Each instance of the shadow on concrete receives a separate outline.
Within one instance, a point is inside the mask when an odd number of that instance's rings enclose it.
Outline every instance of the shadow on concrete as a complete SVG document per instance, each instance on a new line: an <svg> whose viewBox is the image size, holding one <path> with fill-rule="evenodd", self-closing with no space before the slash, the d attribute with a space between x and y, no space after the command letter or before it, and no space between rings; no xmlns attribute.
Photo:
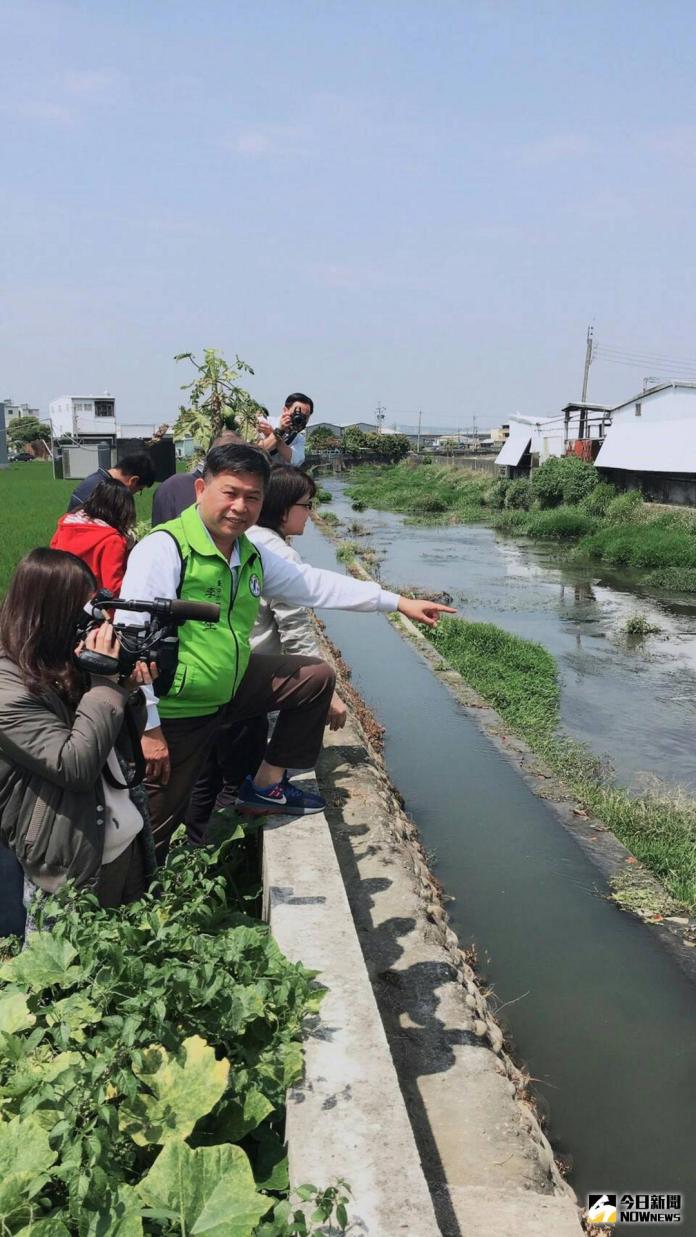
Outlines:
<svg viewBox="0 0 696 1237"><path fill-rule="evenodd" d="M385 877L362 877L358 864L364 858L379 855L381 866L397 863L380 846L370 843L361 847L359 840L370 832L369 827L346 822L339 799L340 782L351 777L345 769L347 751L355 752L355 748L329 747L321 755L322 784L331 788L326 813L359 940L390 1048L438 1222L444 1237L464 1237L449 1197L448 1181L418 1085L419 1076L445 1073L455 1065L455 1045L481 1043L476 1036L466 1030L447 1028L436 1013L439 1005L438 989L457 979L452 965L425 961L401 969L394 967L405 951L401 941L417 928L413 917L393 917L376 924L376 898L394 883ZM351 797L344 792L343 802ZM351 766L361 762L351 760Z"/></svg>

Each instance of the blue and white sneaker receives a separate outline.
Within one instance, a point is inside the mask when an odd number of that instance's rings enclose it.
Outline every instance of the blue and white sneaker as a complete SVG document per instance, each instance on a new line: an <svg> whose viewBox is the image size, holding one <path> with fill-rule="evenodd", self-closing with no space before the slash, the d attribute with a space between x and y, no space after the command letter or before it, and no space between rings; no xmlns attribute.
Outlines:
<svg viewBox="0 0 696 1237"><path fill-rule="evenodd" d="M323 812L327 802L318 794L302 790L289 780L286 772L280 782L261 789L257 787L250 776L246 777L237 792L236 806L239 813L253 815L284 814L301 816Z"/></svg>

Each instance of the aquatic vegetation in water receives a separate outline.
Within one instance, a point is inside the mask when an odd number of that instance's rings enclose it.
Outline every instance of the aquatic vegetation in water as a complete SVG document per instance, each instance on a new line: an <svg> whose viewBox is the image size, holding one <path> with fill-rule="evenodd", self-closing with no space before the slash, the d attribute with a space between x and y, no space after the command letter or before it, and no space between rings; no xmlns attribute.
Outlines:
<svg viewBox="0 0 696 1237"><path fill-rule="evenodd" d="M661 630L660 626L651 623L644 615L636 614L629 617L625 623L623 630L628 636L637 637L643 637L652 634L659 634Z"/></svg>

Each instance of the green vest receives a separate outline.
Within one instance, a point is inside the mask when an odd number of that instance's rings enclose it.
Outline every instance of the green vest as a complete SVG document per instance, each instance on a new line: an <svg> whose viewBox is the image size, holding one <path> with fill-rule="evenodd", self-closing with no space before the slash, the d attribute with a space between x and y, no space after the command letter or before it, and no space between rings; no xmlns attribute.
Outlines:
<svg viewBox="0 0 696 1237"><path fill-rule="evenodd" d="M177 669L172 687L157 703L162 718L191 717L209 715L230 701L242 680L250 657L250 637L257 615L263 583L263 567L259 551L243 534L237 541L240 559L235 590L233 574L228 562L212 541L194 505L184 510L181 516L154 529L168 533L176 541L182 561L182 573L178 596L184 600L212 602L220 605L219 623L187 621L179 627L179 652Z"/></svg>

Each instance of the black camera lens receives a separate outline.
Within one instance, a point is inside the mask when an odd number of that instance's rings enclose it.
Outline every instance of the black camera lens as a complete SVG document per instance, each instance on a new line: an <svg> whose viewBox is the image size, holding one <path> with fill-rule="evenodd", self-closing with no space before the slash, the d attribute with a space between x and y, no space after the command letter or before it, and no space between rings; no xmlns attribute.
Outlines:
<svg viewBox="0 0 696 1237"><path fill-rule="evenodd" d="M291 428L297 432L302 431L306 426L308 420L307 415L298 409L295 409L291 415Z"/></svg>

